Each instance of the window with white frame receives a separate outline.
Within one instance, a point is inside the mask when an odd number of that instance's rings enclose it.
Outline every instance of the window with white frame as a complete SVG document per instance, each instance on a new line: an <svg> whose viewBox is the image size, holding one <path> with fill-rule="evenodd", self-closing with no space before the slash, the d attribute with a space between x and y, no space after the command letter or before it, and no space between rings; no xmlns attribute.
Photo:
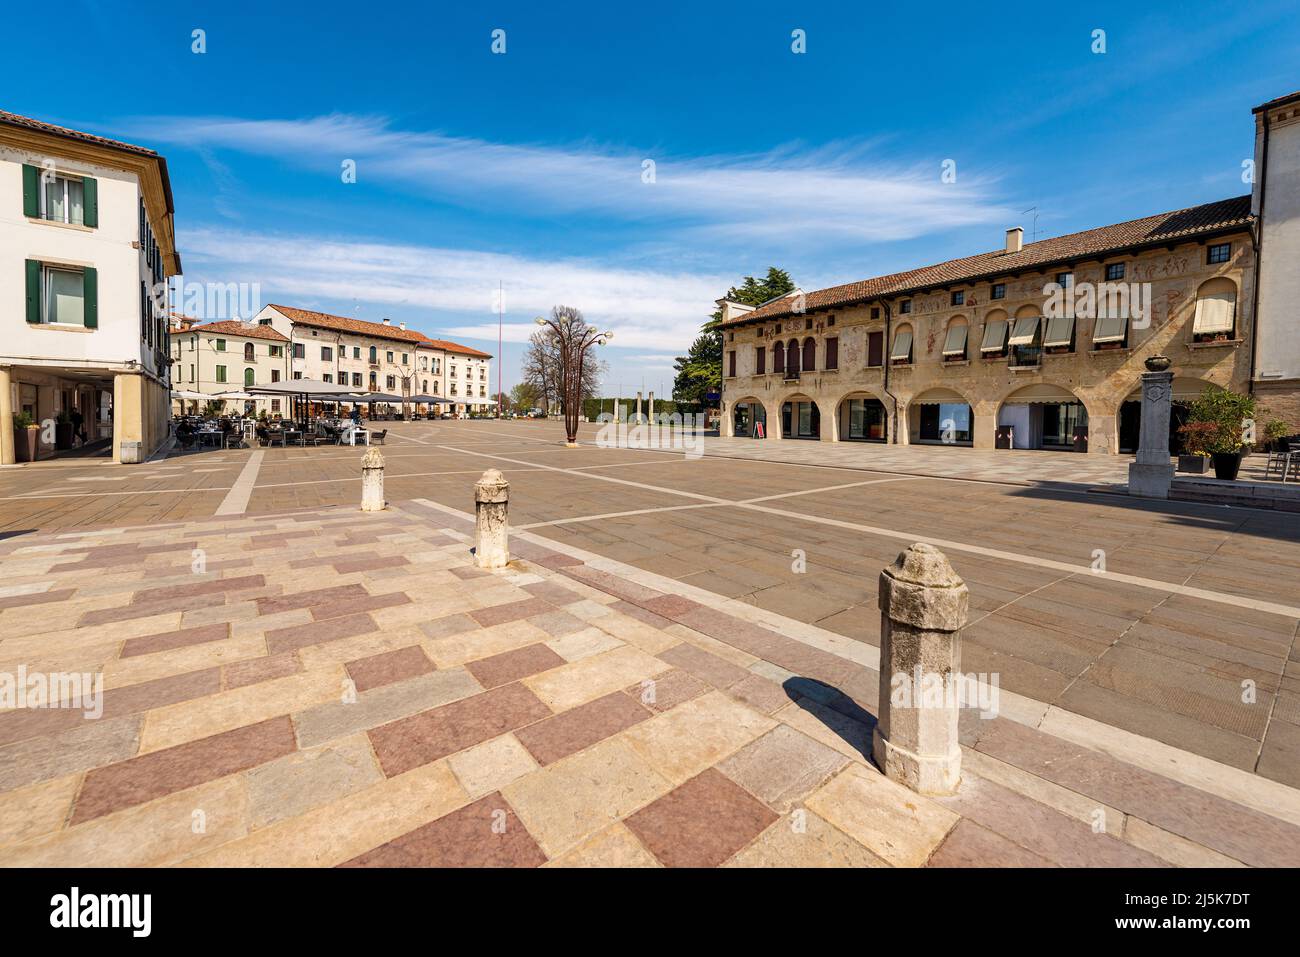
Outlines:
<svg viewBox="0 0 1300 957"><path fill-rule="evenodd" d="M45 265L42 270L42 322L75 325L85 325L85 276L82 270Z"/></svg>
<svg viewBox="0 0 1300 957"><path fill-rule="evenodd" d="M40 192L41 203L40 218L50 221L80 225L84 223L85 204L84 199L84 180L80 177L71 177L42 173L43 187Z"/></svg>

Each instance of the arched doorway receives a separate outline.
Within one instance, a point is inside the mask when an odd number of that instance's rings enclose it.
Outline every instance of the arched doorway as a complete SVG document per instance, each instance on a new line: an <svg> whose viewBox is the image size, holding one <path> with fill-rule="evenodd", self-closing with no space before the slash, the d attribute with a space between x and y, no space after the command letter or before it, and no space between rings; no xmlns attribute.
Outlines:
<svg viewBox="0 0 1300 957"><path fill-rule="evenodd" d="M935 388L921 393L909 403L908 410L910 440L912 444L930 444L968 446L972 444L974 425L974 416L970 405L965 398L954 390L946 388Z"/></svg>
<svg viewBox="0 0 1300 957"><path fill-rule="evenodd" d="M839 420L839 437L841 441L887 442L887 417L885 407L877 397L867 392L855 392L843 398L838 406L837 413Z"/></svg>
<svg viewBox="0 0 1300 957"><path fill-rule="evenodd" d="M998 411L997 426L998 446L1021 449L1041 449L1063 451L1087 451L1088 414L1082 402L1068 389L1049 383L1036 383L1015 390L1004 399Z"/></svg>
<svg viewBox="0 0 1300 957"><path fill-rule="evenodd" d="M820 412L815 402L806 395L794 395L783 401L781 408L781 438L786 439L820 439L821 431Z"/></svg>
<svg viewBox="0 0 1300 957"><path fill-rule="evenodd" d="M752 398L747 398L733 403L733 437L762 439L767 437L766 409L762 402Z"/></svg>
<svg viewBox="0 0 1300 957"><path fill-rule="evenodd" d="M1195 377L1175 377L1172 382L1172 397L1169 428L1169 448L1172 455L1182 454L1182 437L1178 430L1187 422L1189 405L1203 393L1212 383ZM1141 398L1141 387L1140 382L1120 406L1118 417L1118 441L1120 453L1136 453L1140 440Z"/></svg>

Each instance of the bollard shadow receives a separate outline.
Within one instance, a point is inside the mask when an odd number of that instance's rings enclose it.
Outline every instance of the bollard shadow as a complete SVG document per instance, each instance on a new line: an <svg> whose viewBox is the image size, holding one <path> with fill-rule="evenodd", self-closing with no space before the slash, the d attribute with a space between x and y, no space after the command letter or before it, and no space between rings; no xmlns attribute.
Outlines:
<svg viewBox="0 0 1300 957"><path fill-rule="evenodd" d="M796 675L782 682L782 688L793 702L848 744L868 761L872 761L872 737L877 721L876 716L840 689L816 679Z"/></svg>

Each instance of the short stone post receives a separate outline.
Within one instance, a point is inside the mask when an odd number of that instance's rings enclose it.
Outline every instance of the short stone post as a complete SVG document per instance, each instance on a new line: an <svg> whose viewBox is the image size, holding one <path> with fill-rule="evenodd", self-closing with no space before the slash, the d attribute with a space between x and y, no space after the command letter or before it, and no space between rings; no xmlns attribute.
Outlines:
<svg viewBox="0 0 1300 957"><path fill-rule="evenodd" d="M638 424L642 422L642 392L638 390L636 400L636 410L634 422Z"/></svg>
<svg viewBox="0 0 1300 957"><path fill-rule="evenodd" d="M960 633L968 615L968 589L938 548L919 542L900 553L894 564L882 570L879 582L879 603L881 610L879 715L873 738L873 759L887 777L925 795L955 794L960 780L961 751L958 738L960 662Z"/></svg>
<svg viewBox="0 0 1300 957"><path fill-rule="evenodd" d="M500 471L494 468L486 471L475 485L476 518L475 541L476 567L488 569L505 567L509 561L508 536L508 499L509 485Z"/></svg>
<svg viewBox="0 0 1300 957"><path fill-rule="evenodd" d="M362 494L361 511L381 511L385 509L384 486L384 459L378 448L370 447L362 458Z"/></svg>
<svg viewBox="0 0 1300 957"><path fill-rule="evenodd" d="M1168 498L1175 469L1170 460L1169 437L1173 372L1167 370L1169 360L1162 356L1150 357L1146 362L1149 371L1142 374L1139 450L1135 461L1129 465L1128 494L1136 496L1163 499Z"/></svg>

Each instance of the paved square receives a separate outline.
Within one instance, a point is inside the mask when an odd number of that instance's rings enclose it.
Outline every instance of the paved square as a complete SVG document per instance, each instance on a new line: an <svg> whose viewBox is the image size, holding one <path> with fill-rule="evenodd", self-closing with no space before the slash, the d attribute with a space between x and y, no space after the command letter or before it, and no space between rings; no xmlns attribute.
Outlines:
<svg viewBox="0 0 1300 957"><path fill-rule="evenodd" d="M1300 692L1295 644L1300 600L1299 518L1200 505L1139 503L1071 482L1045 452L1038 468L1061 475L1003 484L895 471L896 461L862 449L856 468L562 445L554 422L398 423L385 450L388 511L359 512L359 449L282 449L185 455L127 470L84 461L0 471L0 672L103 674L103 716L63 707L0 712L0 864L542 865L1288 865L1300 864ZM906 544L923 539L942 547L972 592L962 668L1000 675L1000 717L963 714L964 783L956 798L923 799L883 778L866 757L877 703L878 573ZM486 467L501 467L511 484L512 565L490 574L471 565L472 483ZM256 454L254 489L241 512L217 514Z"/></svg>

